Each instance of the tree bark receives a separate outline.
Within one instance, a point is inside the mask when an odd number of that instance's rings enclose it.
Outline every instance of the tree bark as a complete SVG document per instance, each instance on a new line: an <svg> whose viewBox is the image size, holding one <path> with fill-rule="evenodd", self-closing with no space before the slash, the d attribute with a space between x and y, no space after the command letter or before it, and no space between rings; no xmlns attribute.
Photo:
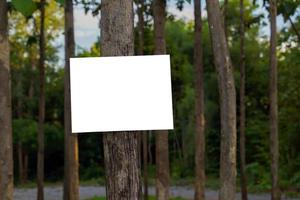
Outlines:
<svg viewBox="0 0 300 200"><path fill-rule="evenodd" d="M233 75L233 68L228 47L226 40L224 28L222 25L222 18L218 0L206 0L208 12L208 19L210 32L211 36L214 55L214 60L218 75L219 95L220 101L221 123L221 143L220 166L220 187L219 200L231 200L235 199L236 181L236 100L235 85Z"/></svg>
<svg viewBox="0 0 300 200"><path fill-rule="evenodd" d="M65 65L64 88L64 118L65 140L65 153L64 176L64 200L79 200L79 175L78 171L79 169L78 146L78 139L76 134L72 134L71 129L71 111L70 88L70 63L69 58L74 57L75 53L74 25L73 8L73 4L72 0L66 0L65 3Z"/></svg>
<svg viewBox="0 0 300 200"><path fill-rule="evenodd" d="M39 106L38 127L38 156L37 161L38 159L37 168L37 199L40 200L44 200L44 131L45 109L45 35L44 31L45 27L44 23L45 19L45 4L46 4L45 0L41 0L40 3L41 3L40 12L41 13L40 18L40 26L39 47L40 54L39 65Z"/></svg>
<svg viewBox="0 0 300 200"><path fill-rule="evenodd" d="M0 200L13 200L13 158L12 135L12 128L11 97L10 69L9 62L9 52L8 29L8 16L7 4L6 0L0 0L0 84L0 147Z"/></svg>
<svg viewBox="0 0 300 200"><path fill-rule="evenodd" d="M169 198L169 159L168 136L168 131L164 130L156 132L155 138L156 148L156 196L157 200L168 200ZM154 25L155 50L155 54L159 55L162 54L166 54L165 30L165 18L166 12L165 14L166 0L154 0L153 3Z"/></svg>
<svg viewBox="0 0 300 200"><path fill-rule="evenodd" d="M138 139L138 132L115 132L113 133L105 133L103 136L104 156L106 179L106 187L107 199L112 200L132 200L139 199L140 195L140 179L139 164ZM101 9L101 19L100 23L101 29L101 56L130 56L134 55L133 10L133 0L102 0Z"/></svg>
<svg viewBox="0 0 300 200"><path fill-rule="evenodd" d="M196 143L195 150L196 148L195 157L195 162L196 166L195 173L196 177L195 178L195 200L205 200L205 128L204 105L204 100L203 65L203 60L202 37L202 29L201 6L201 0L194 0L194 15L195 19L194 38L194 54L195 80L195 93L196 97L195 99L196 125L195 132L196 136L195 137Z"/></svg>
<svg viewBox="0 0 300 200"><path fill-rule="evenodd" d="M280 200L280 192L278 182L278 162L279 156L278 133L278 115L277 92L277 66L276 47L277 43L276 30L277 3L276 0L270 0L270 25L271 23L270 30L270 56L269 60L270 64L269 73L269 93L270 109L269 113L270 117L270 143L271 165L271 175L272 181L271 200Z"/></svg>
<svg viewBox="0 0 300 200"><path fill-rule="evenodd" d="M245 59L245 53L244 40L245 36L244 15L244 0L240 0L240 162L241 184L241 194L242 200L246 200L248 199L247 194L247 188L246 171L245 173L246 167L246 162L245 141L245 111Z"/></svg>
<svg viewBox="0 0 300 200"><path fill-rule="evenodd" d="M23 149L21 141L20 143L19 141L17 146L18 154L18 159L19 175L19 180L20 184L23 184L24 182L24 170L23 155Z"/></svg>

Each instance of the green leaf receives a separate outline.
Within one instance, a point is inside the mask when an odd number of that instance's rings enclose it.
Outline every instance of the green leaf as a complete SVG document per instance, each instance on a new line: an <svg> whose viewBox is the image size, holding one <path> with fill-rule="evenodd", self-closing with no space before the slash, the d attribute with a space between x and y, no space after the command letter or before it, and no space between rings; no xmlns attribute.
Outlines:
<svg viewBox="0 0 300 200"><path fill-rule="evenodd" d="M32 16L31 15L35 12L33 11L37 10L37 6L35 2L32 1L34 0L12 0L12 2L11 2L15 9L21 13L26 17Z"/></svg>
<svg viewBox="0 0 300 200"><path fill-rule="evenodd" d="M55 1L61 5L65 5L65 0L57 0Z"/></svg>

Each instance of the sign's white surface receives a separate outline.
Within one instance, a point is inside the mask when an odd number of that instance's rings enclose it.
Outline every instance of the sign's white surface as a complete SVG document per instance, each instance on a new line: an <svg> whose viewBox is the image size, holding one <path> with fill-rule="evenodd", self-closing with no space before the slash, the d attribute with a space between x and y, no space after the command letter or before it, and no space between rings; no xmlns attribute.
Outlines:
<svg viewBox="0 0 300 200"><path fill-rule="evenodd" d="M72 133L91 132L122 131L139 130L154 130L173 129L172 95L171 86L170 55L157 55L155 56L137 56L115 57L79 58L70 58L70 65L71 104Z"/></svg>

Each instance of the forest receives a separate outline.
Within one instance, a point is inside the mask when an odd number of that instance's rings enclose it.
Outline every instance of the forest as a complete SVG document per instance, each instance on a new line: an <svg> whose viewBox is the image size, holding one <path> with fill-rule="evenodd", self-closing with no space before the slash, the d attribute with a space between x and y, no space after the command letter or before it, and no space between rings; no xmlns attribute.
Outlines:
<svg viewBox="0 0 300 200"><path fill-rule="evenodd" d="M300 7L300 0L122 0L0 0L0 200L60 200L100 200L104 199L115 200L151 199L164 200L216 200L261 200L300 199ZM71 133L70 84L70 57L155 55L170 54L171 62L174 130L158 130L104 133ZM75 18L79 11L98 20L94 28L98 35L88 48L78 45ZM186 14L193 17L178 17L178 12L182 16ZM90 40L88 33L84 40Z"/></svg>

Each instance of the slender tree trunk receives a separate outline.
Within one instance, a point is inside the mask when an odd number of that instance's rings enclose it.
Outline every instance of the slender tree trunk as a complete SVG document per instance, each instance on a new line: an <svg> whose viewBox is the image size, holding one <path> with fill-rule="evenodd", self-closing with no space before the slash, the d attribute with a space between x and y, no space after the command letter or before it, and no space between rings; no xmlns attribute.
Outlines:
<svg viewBox="0 0 300 200"><path fill-rule="evenodd" d="M28 153L25 147L23 150L24 154L23 163L23 169L24 167L23 174L24 172L23 177L24 182L25 184L28 180Z"/></svg>
<svg viewBox="0 0 300 200"><path fill-rule="evenodd" d="M168 131L164 130L156 132L155 138L156 150L156 196L157 200L169 200L169 160L168 137ZM154 27L155 47L155 54L159 55L162 54L166 54L165 30L165 18L166 0L153 0Z"/></svg>
<svg viewBox="0 0 300 200"><path fill-rule="evenodd" d="M65 72L64 89L65 87L64 94L65 95L64 102L64 116L65 138L65 153L64 176L64 200L79 200L79 176L78 172L79 168L78 149L78 140L76 134L72 134L71 129L71 112L70 89L70 65L69 58L74 57L75 53L74 25L73 8L73 4L72 0L66 0L65 3Z"/></svg>
<svg viewBox="0 0 300 200"><path fill-rule="evenodd" d="M147 131L143 131L145 132L141 132L142 136L143 156L143 174L144 192L144 199L147 200L148 198L148 139L148 135ZM143 55L144 53L144 0L139 0L137 14L138 12L138 55Z"/></svg>
<svg viewBox="0 0 300 200"><path fill-rule="evenodd" d="M40 53L39 68L39 106L38 127L38 153L37 174L37 199L40 200L44 200L44 130L45 108L45 35L44 31L45 27L44 23L45 19L45 4L46 4L45 0L41 0L41 5L40 10L41 14L40 19L41 20L40 27L39 49Z"/></svg>
<svg viewBox="0 0 300 200"><path fill-rule="evenodd" d="M138 138L138 132L116 132L114 133L105 133L103 136L104 156L106 179L106 188L107 198L110 200L132 200L139 199L140 195L140 180L139 165ZM102 0L101 13L101 19L100 23L101 29L101 56L132 56L134 53L133 12L133 0Z"/></svg>
<svg viewBox="0 0 300 200"><path fill-rule="evenodd" d="M8 29L7 4L6 0L0 0L0 200L13 200L13 155L12 136L11 117L12 119L11 108L11 88L10 79L9 52Z"/></svg>
<svg viewBox="0 0 300 200"><path fill-rule="evenodd" d="M270 41L270 63L269 78L270 76L269 85L269 90L270 112L270 143L271 165L271 173L272 181L271 200L280 200L280 192L278 182L278 162L279 156L278 133L278 115L277 92L277 66L276 47L277 43L276 30L276 23L277 9L276 0L270 0L270 36L271 34Z"/></svg>
<svg viewBox="0 0 300 200"><path fill-rule="evenodd" d="M245 171L246 167L246 163L245 142L245 56L244 37L245 39L244 33L245 35L244 26L244 0L240 0L240 162L241 184L241 190L242 200L247 200L247 189L246 173Z"/></svg>
<svg viewBox="0 0 300 200"><path fill-rule="evenodd" d="M18 155L18 159L19 175L19 180L20 184L23 184L24 182L24 170L23 155L23 149L22 144L20 141L17 146Z"/></svg>
<svg viewBox="0 0 300 200"><path fill-rule="evenodd" d="M195 84L196 96L195 101L196 123L196 130L195 135L196 133L195 141L196 139L195 145L196 143L195 162L196 166L195 173L196 174L195 181L195 200L205 200L205 134L205 128L204 105L204 100L203 65L203 60L202 37L202 29L201 6L201 0L194 0L194 15L195 19L194 48L194 54L195 80Z"/></svg>
<svg viewBox="0 0 300 200"><path fill-rule="evenodd" d="M233 75L233 68L230 57L228 46L226 40L224 29L222 25L222 18L218 0L206 0L208 12L208 19L214 54L214 60L218 75L218 79L221 113L221 144L220 167L220 187L219 200L231 200L235 199L236 185L236 100L235 85Z"/></svg>

